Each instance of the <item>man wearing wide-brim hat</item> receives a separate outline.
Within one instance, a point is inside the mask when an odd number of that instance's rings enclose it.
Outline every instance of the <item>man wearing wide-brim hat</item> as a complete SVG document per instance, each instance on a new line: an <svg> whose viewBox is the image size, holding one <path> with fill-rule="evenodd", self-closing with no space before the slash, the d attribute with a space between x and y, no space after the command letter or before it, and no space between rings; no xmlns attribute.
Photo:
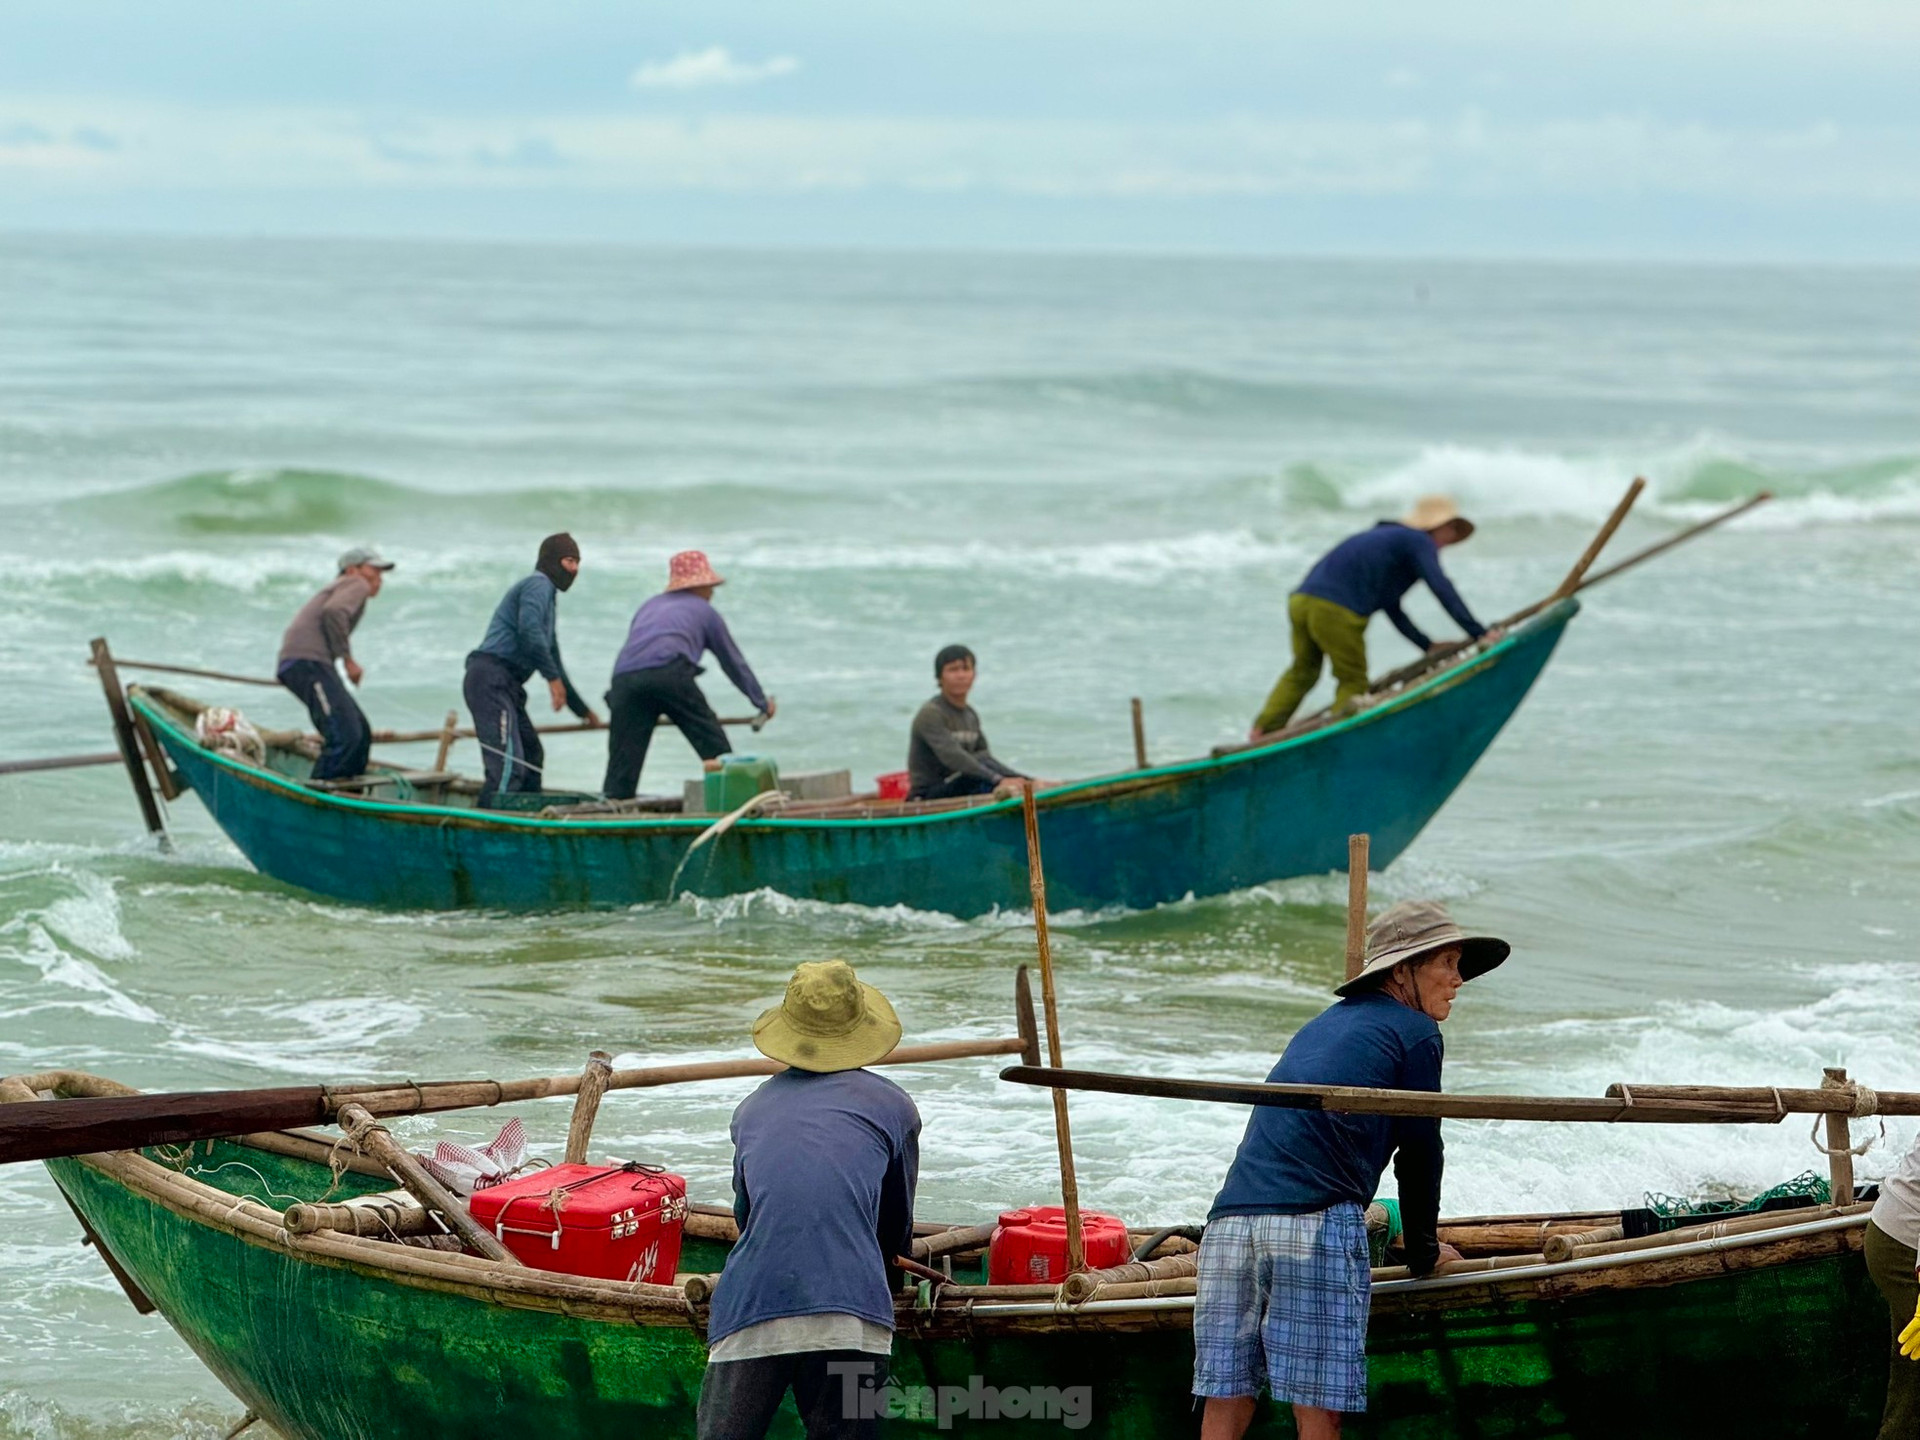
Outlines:
<svg viewBox="0 0 1920 1440"><path fill-rule="evenodd" d="M1367 1408L1365 1337L1371 1295L1365 1213L1391 1157L1398 1186L1406 1263L1417 1277L1459 1254L1436 1240L1443 1152L1438 1119L1256 1107L1209 1218L1200 1249L1194 1318L1195 1394L1207 1398L1201 1440L1239 1440L1254 1414L1262 1387L1292 1406L1300 1440L1335 1440L1343 1413ZM1439 1030L1461 985L1502 963L1511 948L1503 939L1465 934L1438 901L1407 901L1391 906L1369 929L1366 963L1358 975L1335 989L1342 999L1297 1031L1267 1080L1281 1083L1440 1091L1443 1047Z"/></svg>
<svg viewBox="0 0 1920 1440"><path fill-rule="evenodd" d="M1324 659L1331 662L1337 686L1333 707L1337 714L1369 688L1365 634L1371 615L1382 610L1404 638L1428 653L1440 648L1405 615L1400 600L1417 581L1424 581L1439 602L1472 641L1487 633L1453 588L1439 562L1439 549L1469 539L1475 528L1448 496L1424 496L1400 520L1386 520L1345 540L1318 561L1288 601L1293 661L1274 687L1248 733L1251 740L1282 729L1318 681Z"/></svg>
<svg viewBox="0 0 1920 1440"><path fill-rule="evenodd" d="M754 1043L765 1055L790 1067L766 1081L738 1106L732 1119L734 1211L741 1231L714 1291L708 1334L711 1348L697 1415L699 1440L761 1440L790 1388L810 1440L877 1436L892 1343L891 1259L910 1252L921 1118L909 1096L891 1081L863 1068L893 1051L903 1031L888 1000L840 960L798 965L781 1004L763 1013L753 1027Z"/></svg>
<svg viewBox="0 0 1920 1440"><path fill-rule="evenodd" d="M662 715L679 730L704 763L732 750L724 729L697 682L705 655L714 654L722 670L762 716L771 719L776 705L765 693L712 601L716 588L725 583L702 551L688 550L671 556L667 587L641 605L633 617L626 642L616 658L609 692L609 754L602 792L608 799L629 799L635 795L656 724Z"/></svg>

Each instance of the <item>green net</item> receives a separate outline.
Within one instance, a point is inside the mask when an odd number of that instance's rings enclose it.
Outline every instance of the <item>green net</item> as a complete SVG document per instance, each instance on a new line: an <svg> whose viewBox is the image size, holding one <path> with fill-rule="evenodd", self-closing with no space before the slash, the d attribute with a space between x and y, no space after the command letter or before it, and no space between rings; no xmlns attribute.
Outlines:
<svg viewBox="0 0 1920 1440"><path fill-rule="evenodd" d="M1826 1204L1829 1196L1828 1180L1811 1170L1748 1198L1733 1196L1706 1199L1681 1197L1660 1192L1645 1192L1644 1207L1661 1220L1674 1220L1707 1216L1728 1216L1796 1206Z"/></svg>

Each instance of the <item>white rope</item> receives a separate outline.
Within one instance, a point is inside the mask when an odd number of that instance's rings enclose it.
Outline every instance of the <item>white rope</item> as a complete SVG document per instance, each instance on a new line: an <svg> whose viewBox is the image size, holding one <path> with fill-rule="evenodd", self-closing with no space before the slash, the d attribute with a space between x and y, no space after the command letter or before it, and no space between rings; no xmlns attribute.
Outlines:
<svg viewBox="0 0 1920 1440"><path fill-rule="evenodd" d="M1857 1157L1863 1155L1874 1145L1885 1139L1886 1131L1885 1118L1881 1117L1878 1133L1851 1147L1829 1147L1820 1139L1820 1129L1825 1116L1816 1113L1810 1136L1813 1147L1825 1156L1832 1157L1845 1154Z"/></svg>

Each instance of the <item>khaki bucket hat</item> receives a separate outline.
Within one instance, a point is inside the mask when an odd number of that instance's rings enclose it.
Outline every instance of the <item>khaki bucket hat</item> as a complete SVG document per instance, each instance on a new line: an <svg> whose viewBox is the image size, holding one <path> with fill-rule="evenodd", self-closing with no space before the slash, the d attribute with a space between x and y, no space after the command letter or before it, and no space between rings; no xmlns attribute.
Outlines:
<svg viewBox="0 0 1920 1440"><path fill-rule="evenodd" d="M859 981L853 968L842 960L799 964L791 978L782 1004L762 1013L753 1026L752 1037L757 1048L768 1057L802 1070L824 1073L860 1068L880 1059L897 1046L903 1029L890 1003L878 989Z"/></svg>
<svg viewBox="0 0 1920 1440"><path fill-rule="evenodd" d="M1335 989L1336 995L1353 995L1376 986L1397 964L1418 960L1439 950L1457 946L1461 951L1460 970L1463 980L1472 980L1501 964L1510 955L1510 943L1494 937L1467 935L1450 916L1444 904L1437 901L1417 900L1398 902L1375 919L1368 928L1366 962L1360 973Z"/></svg>
<svg viewBox="0 0 1920 1440"><path fill-rule="evenodd" d="M1400 522L1411 528L1432 531L1450 523L1457 522L1464 526L1467 536L1474 532L1474 524L1462 515L1453 499L1445 495L1430 495L1419 498Z"/></svg>

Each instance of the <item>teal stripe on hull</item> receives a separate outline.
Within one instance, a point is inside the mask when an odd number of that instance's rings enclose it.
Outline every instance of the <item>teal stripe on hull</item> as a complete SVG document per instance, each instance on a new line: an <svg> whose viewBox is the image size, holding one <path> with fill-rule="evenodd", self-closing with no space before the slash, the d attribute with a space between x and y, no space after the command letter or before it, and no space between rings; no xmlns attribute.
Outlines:
<svg viewBox="0 0 1920 1440"><path fill-rule="evenodd" d="M1567 600L1477 658L1360 715L1268 748L1068 786L1043 798L1049 893L1055 907L1139 907L1345 868L1347 835L1368 831L1376 866L1392 863L1447 800L1529 692L1578 606ZM208 753L169 721L165 712L136 694L163 747L217 822L261 873L341 900L397 908L622 906L663 900L688 847L712 820L656 817L571 822L325 795ZM716 896L769 888L799 898L873 905L902 904L964 916L1026 903L1024 832L1017 803L923 816L858 820L748 819L688 863L676 893Z"/></svg>

